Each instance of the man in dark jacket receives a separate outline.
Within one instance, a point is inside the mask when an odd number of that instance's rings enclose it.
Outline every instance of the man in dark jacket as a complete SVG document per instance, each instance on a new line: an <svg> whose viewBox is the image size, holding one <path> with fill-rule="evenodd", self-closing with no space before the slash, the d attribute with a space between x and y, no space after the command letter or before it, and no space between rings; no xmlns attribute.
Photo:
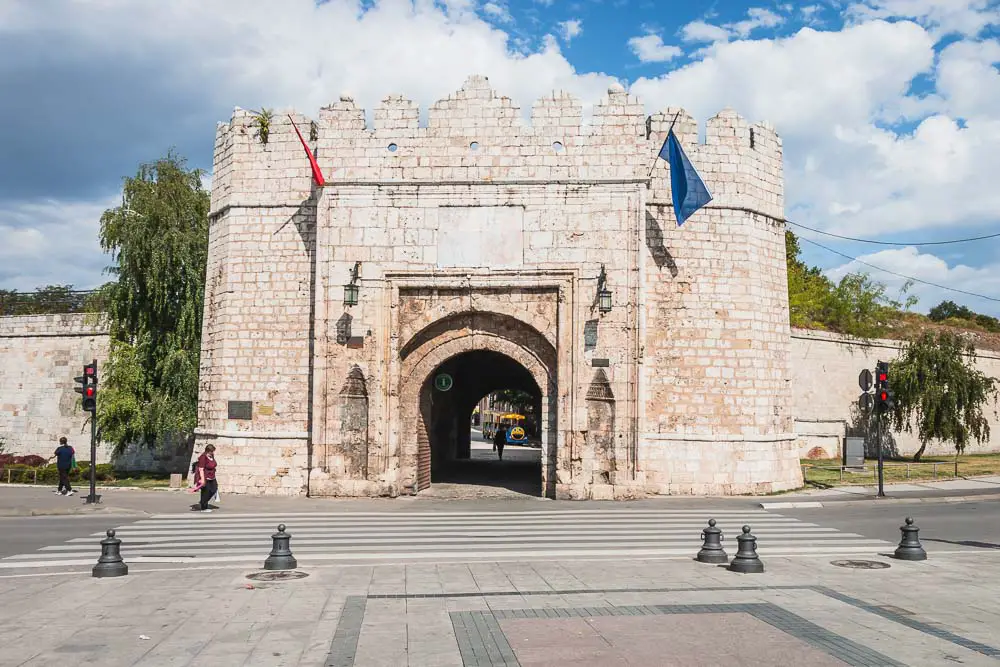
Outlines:
<svg viewBox="0 0 1000 667"><path fill-rule="evenodd" d="M59 441L60 445L55 451L56 464L59 476L59 487L55 493L65 495L71 495L76 492L71 487L69 477L75 457L75 452L74 448L68 445L66 437L60 437Z"/></svg>
<svg viewBox="0 0 1000 667"><path fill-rule="evenodd" d="M494 437L494 447L498 454L498 459L502 461L502 456L504 447L506 444L506 429L502 425L498 425L496 433Z"/></svg>

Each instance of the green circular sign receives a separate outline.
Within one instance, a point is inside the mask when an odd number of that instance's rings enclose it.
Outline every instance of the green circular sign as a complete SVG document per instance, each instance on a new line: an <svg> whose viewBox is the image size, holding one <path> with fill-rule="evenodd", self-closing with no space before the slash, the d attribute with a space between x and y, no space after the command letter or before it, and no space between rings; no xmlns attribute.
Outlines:
<svg viewBox="0 0 1000 667"><path fill-rule="evenodd" d="M449 391L453 385L453 378L449 374L443 373L436 376L434 382L436 389L443 392Z"/></svg>

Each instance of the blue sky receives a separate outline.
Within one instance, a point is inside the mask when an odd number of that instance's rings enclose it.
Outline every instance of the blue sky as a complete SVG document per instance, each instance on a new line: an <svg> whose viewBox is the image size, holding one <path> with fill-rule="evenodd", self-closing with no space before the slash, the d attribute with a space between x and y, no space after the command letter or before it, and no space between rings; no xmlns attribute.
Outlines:
<svg viewBox="0 0 1000 667"><path fill-rule="evenodd" d="M369 110L388 93L401 92L424 106L458 88L470 73L486 74L495 87L524 107L554 89L568 90L589 106L616 80L644 99L649 112L674 104L684 105L700 122L729 105L751 120L770 120L784 139L787 217L814 228L849 236L883 240L932 241L1000 232L1000 75L1000 0L859 0L784 2L608 0L295 0L173 0L168 3L101 0L0 0L0 223L0 287L28 290L47 283L71 283L82 289L100 284L107 261L95 238L101 211L115 203L123 176L174 147L195 166L210 168L215 122L228 120L233 107L294 107L307 113L349 91ZM806 232L802 235L869 263L939 284L1000 299L1000 240L948 246L890 247L846 242ZM948 297L982 312L1000 315L1000 303L918 285L921 311ZM859 265L805 243L805 258L836 278ZM903 280L872 272L895 291Z"/></svg>

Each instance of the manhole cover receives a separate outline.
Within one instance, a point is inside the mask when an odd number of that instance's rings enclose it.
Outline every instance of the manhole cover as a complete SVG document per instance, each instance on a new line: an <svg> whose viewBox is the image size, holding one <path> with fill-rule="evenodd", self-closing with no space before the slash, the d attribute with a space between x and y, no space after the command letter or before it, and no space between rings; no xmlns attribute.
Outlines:
<svg viewBox="0 0 1000 667"><path fill-rule="evenodd" d="M860 560L836 560L831 562L832 565L839 567L854 569L886 569L890 568L890 565L886 563L876 561Z"/></svg>
<svg viewBox="0 0 1000 667"><path fill-rule="evenodd" d="M294 570L286 570L284 571L270 571L258 572L247 575L247 579L258 581L279 581L300 579L309 576L307 573Z"/></svg>

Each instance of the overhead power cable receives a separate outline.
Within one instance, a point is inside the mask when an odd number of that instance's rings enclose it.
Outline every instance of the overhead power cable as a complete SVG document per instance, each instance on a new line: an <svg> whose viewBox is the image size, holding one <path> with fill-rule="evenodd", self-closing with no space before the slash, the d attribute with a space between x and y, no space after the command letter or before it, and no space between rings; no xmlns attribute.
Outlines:
<svg viewBox="0 0 1000 667"><path fill-rule="evenodd" d="M839 235L823 231L794 222L786 219L786 223L812 232L839 239L856 242L880 245L897 246L925 246L946 245L991 239L1000 237L1000 233L997 233L981 236L942 241L924 242L905 242L881 241L857 238Z"/></svg>
<svg viewBox="0 0 1000 667"><path fill-rule="evenodd" d="M880 271L919 283L935 287L941 289L995 302L1000 302L1000 298L993 297L949 287L902 274L877 266L833 249L803 237L800 239L847 259Z"/></svg>

